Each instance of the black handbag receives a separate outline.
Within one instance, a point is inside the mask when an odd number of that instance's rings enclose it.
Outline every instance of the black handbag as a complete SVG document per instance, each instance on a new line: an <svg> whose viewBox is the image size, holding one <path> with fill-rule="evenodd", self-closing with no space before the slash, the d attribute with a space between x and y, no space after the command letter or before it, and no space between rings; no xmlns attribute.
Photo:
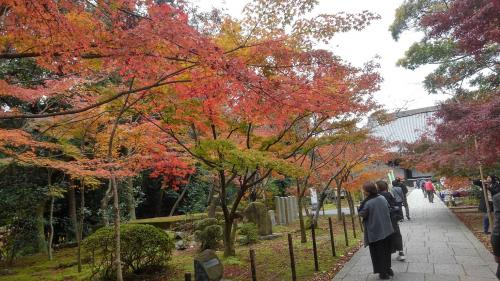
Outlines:
<svg viewBox="0 0 500 281"><path fill-rule="evenodd" d="M404 219L404 214L403 216L402 208L399 206L394 206L390 207L390 216L393 221L400 221Z"/></svg>

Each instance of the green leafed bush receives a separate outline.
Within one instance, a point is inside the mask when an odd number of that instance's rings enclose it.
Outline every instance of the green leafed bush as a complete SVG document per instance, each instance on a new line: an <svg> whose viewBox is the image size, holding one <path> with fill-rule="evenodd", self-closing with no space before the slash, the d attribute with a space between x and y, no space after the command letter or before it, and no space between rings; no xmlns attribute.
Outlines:
<svg viewBox="0 0 500 281"><path fill-rule="evenodd" d="M222 238L222 228L218 223L217 219L213 218L207 218L196 222L195 226L195 230L194 234L197 241L201 242L201 250L210 249L214 249L218 246L220 241Z"/></svg>
<svg viewBox="0 0 500 281"><path fill-rule="evenodd" d="M242 244L251 244L256 243L259 239L259 235L257 225L253 223L245 223L240 227L239 234L243 236L244 238L242 242L244 243Z"/></svg>
<svg viewBox="0 0 500 281"><path fill-rule="evenodd" d="M134 273L139 274L145 272L164 268L171 256L174 245L172 238L166 233L160 229L150 225L134 224L127 224L120 227L121 233L121 256L124 273ZM114 263L115 253L114 227L106 227L98 230L83 241L83 249L91 256L92 264L92 270L95 277L108 280L113 278L115 271Z"/></svg>

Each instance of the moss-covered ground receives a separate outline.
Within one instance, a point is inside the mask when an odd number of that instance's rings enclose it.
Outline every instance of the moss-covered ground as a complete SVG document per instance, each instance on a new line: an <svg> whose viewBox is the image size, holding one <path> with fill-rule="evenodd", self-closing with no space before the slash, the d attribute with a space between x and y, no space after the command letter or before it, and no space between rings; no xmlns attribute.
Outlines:
<svg viewBox="0 0 500 281"><path fill-rule="evenodd" d="M254 248L256 255L256 271L258 280L291 280L290 261L287 238L287 234L291 233L293 238L296 269L298 280L330 280L348 258L359 246L362 235L359 228L358 220L356 219L357 238L353 237L351 221L348 216L347 221L350 245L346 248L342 224L333 219L337 257L332 256L327 218L321 217L316 233L320 272L314 272L314 265L311 236L311 230L307 231L307 243L301 243L298 222L287 226L274 226L274 232L284 234L277 239L261 241L253 245L237 245L235 257L224 258L221 250L217 252L224 265L224 278L236 281L251 280L250 273L249 249ZM74 262L76 254L76 248L69 248L56 251L54 259L50 262L45 255L36 255L19 258L13 266L0 265L0 272L11 273L6 275L0 275L0 281L63 280L90 280L90 266L85 264L81 273L77 273L77 267ZM193 258L197 253L197 248L193 247L182 251L175 251L166 272L143 280L184 280L184 273L193 271Z"/></svg>

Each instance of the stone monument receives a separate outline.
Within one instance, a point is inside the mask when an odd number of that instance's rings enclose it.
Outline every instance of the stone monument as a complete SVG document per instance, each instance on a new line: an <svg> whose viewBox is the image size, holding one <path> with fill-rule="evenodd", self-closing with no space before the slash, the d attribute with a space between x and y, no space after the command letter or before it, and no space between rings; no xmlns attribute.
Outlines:
<svg viewBox="0 0 500 281"><path fill-rule="evenodd" d="M244 211L244 215L247 220L257 225L259 233L259 235L264 236L272 234L272 222L266 207L264 203L258 202L252 202Z"/></svg>
<svg viewBox="0 0 500 281"><path fill-rule="evenodd" d="M275 226L277 224L276 219L275 213L274 210L268 210L269 218L270 216L272 226Z"/></svg>
<svg viewBox="0 0 500 281"><path fill-rule="evenodd" d="M275 199L276 213L277 223L281 225L286 225L295 221L298 219L298 201L295 196L285 197L280 197L276 196Z"/></svg>
<svg viewBox="0 0 500 281"><path fill-rule="evenodd" d="M197 255L194 260L195 277L195 281L220 281L223 276L223 268L222 264L213 250L207 249Z"/></svg>

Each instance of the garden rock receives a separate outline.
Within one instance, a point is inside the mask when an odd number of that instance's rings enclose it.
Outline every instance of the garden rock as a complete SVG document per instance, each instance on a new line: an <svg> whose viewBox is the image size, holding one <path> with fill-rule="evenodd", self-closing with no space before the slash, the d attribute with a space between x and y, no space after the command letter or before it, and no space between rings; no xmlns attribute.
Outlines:
<svg viewBox="0 0 500 281"><path fill-rule="evenodd" d="M260 239L263 240L273 240L283 236L283 234L281 233L273 233L273 234L262 236L260 236Z"/></svg>
<svg viewBox="0 0 500 281"><path fill-rule="evenodd" d="M183 240L186 236L184 232L178 231L176 232L175 233L175 240Z"/></svg>
<svg viewBox="0 0 500 281"><path fill-rule="evenodd" d="M194 260L195 276L195 281L221 281L223 274L223 268L222 264L213 250L207 249L202 252L196 256Z"/></svg>
<svg viewBox="0 0 500 281"><path fill-rule="evenodd" d="M259 202L252 202L244 211L244 215L247 220L257 225L259 231L259 235L263 236L272 234L272 222L266 207L263 203Z"/></svg>
<svg viewBox="0 0 500 281"><path fill-rule="evenodd" d="M186 243L182 240L179 240L175 242L175 246L176 250L185 250L187 247Z"/></svg>

